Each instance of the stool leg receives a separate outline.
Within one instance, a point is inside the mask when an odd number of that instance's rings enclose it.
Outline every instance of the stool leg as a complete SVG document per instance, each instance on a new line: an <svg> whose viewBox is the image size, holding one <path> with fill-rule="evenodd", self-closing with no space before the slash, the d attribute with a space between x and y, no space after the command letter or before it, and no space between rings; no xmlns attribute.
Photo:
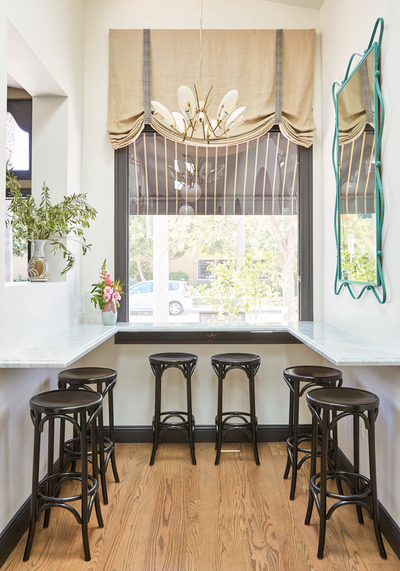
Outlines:
<svg viewBox="0 0 400 571"><path fill-rule="evenodd" d="M97 445L99 449L99 468L102 491L104 505L108 505L108 497L106 479L106 469L104 455L104 428L103 407L99 414L99 430L98 428L99 436L99 440L98 445L97 443L97 439L94 443L92 438L92 460L93 464L97 462Z"/></svg>
<svg viewBox="0 0 400 571"><path fill-rule="evenodd" d="M251 365L249 368L249 384L250 406L250 413L252 429L252 436L254 453L256 465L260 465L259 454L258 456L257 439L257 423L255 411L255 391L254 370L254 366Z"/></svg>
<svg viewBox="0 0 400 571"><path fill-rule="evenodd" d="M333 445L334 467L335 470L339 470L339 458L338 435L338 429L337 425L333 428L332 435ZM344 494L341 480L338 478L336 481L337 489L339 494L342 495ZM336 416L338 411L334 410L332 412L332 421Z"/></svg>
<svg viewBox="0 0 400 571"><path fill-rule="evenodd" d="M41 419L41 414L36 412L35 414L34 427L34 440L33 459L32 482L31 509L30 507L30 524L28 537L23 559L24 562L28 561L30 554L34 537L36 520L37 506L37 496L39 476L40 446L40 437L39 426Z"/></svg>
<svg viewBox="0 0 400 571"><path fill-rule="evenodd" d="M87 427L86 412L82 412L80 415L81 419L81 432L80 437L81 455L81 459L82 489L81 487L82 501L81 503L82 509L81 517L82 521L82 535L85 558L86 562L91 560L88 538L88 500L87 496L88 484L88 473L87 450ZM93 467L95 464L95 460L93 460Z"/></svg>
<svg viewBox="0 0 400 571"><path fill-rule="evenodd" d="M191 383L191 374L192 370L190 365L186 365L185 370L186 368L187 390L187 400L188 422L189 439L191 456L193 465L196 465L195 449L194 442L194 431L192 411Z"/></svg>
<svg viewBox="0 0 400 571"><path fill-rule="evenodd" d="M219 464L221 452L222 442L222 409L223 387L223 366L219 364L218 369L218 393L217 416L217 424L218 428L217 441L217 450L215 462L215 466Z"/></svg>
<svg viewBox="0 0 400 571"><path fill-rule="evenodd" d="M155 413L154 417L153 438L153 447L150 462L151 467L154 464L156 452L158 445L159 430L159 426L161 406L161 369L159 364L155 365L154 364L155 383Z"/></svg>
<svg viewBox="0 0 400 571"><path fill-rule="evenodd" d="M98 486L95 492L95 498L94 500L97 520L100 528L104 527L101 510L99 498L99 488ZM94 419L92 424L91 431L91 440L92 452L97 445L97 419ZM98 469L97 462L95 462L92 455L92 462L93 460L92 469L93 475L98 484Z"/></svg>
<svg viewBox="0 0 400 571"><path fill-rule="evenodd" d="M120 481L117 469L115 451L115 447L114 424L114 417L113 394L113 389L111 389L108 395L109 417L109 422L110 438L112 442L113 446L111 453L111 464L115 482L119 483Z"/></svg>
<svg viewBox="0 0 400 571"><path fill-rule="evenodd" d="M74 438L73 445L73 451L76 452L77 452L77 442L78 434L75 427L73 429L73 440ZM71 464L71 472L75 472L76 470L76 460L74 459ZM78 414L74 414L74 419L77 423L78 421ZM76 458L76 456L72 457L75 458Z"/></svg>
<svg viewBox="0 0 400 571"><path fill-rule="evenodd" d="M299 382L294 382L294 392L293 399L294 397L293 410L293 435L292 458L292 477L290 495L290 500L294 500L295 496L296 485L297 479L298 455L298 434L299 412Z"/></svg>
<svg viewBox="0 0 400 571"><path fill-rule="evenodd" d="M368 431L369 449L370 480L371 485L372 505L374 528L380 554L383 559L386 559L387 557L381 534L379 518L379 508L377 494L377 477L376 468L375 445L375 422L377 410L373 410L368 412L370 428Z"/></svg>
<svg viewBox="0 0 400 571"><path fill-rule="evenodd" d="M321 449L321 465L320 488L320 519L319 542L317 555L318 559L322 559L324 550L326 530L326 500L327 478L326 480L327 464L328 438L328 433L329 411L324 409L322 420Z"/></svg>
<svg viewBox="0 0 400 571"><path fill-rule="evenodd" d="M355 415L353 417L353 438L354 460L354 471L356 474L360 474L359 457L360 442L359 429L359 423L360 421L359 416ZM356 505L357 514L359 523L363 525L364 521L362 513L362 509L360 505ZM355 478L354 486L355 490L355 494L359 494L359 482L358 478Z"/></svg>
<svg viewBox="0 0 400 571"><path fill-rule="evenodd" d="M54 471L54 418L52 418L47 422L49 423L48 442L48 476L53 475ZM50 516L51 509L49 507L45 512L43 528L47 528L49 524ZM53 481L49 479L47 486L47 493L49 497L53 496L52 490L53 488Z"/></svg>
<svg viewBox="0 0 400 571"><path fill-rule="evenodd" d="M311 453L310 474L309 495L308 504L305 521L305 525L309 525L311 518L313 509L314 501L314 496L312 492L311 483L311 479L316 473L317 446L318 444L318 427L317 420L314 414L312 416L312 432Z"/></svg>
<svg viewBox="0 0 400 571"><path fill-rule="evenodd" d="M293 405L293 391L291 387L290 391L289 414L289 416L288 441L292 436L293 438L293 412L294 414ZM287 479L289 474L290 468L292 464L288 445L287 448L287 461L285 471L283 478Z"/></svg>

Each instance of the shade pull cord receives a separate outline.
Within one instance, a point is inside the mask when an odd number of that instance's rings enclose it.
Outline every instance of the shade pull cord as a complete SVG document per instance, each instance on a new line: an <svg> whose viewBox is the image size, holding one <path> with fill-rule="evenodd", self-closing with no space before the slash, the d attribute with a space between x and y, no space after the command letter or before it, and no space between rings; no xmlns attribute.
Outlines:
<svg viewBox="0 0 400 571"><path fill-rule="evenodd" d="M276 29L276 43L275 66L275 124L280 124L282 121L282 73L283 51L283 29Z"/></svg>
<svg viewBox="0 0 400 571"><path fill-rule="evenodd" d="M144 90L144 124L151 124L151 72L150 49L150 29L143 29L143 68Z"/></svg>

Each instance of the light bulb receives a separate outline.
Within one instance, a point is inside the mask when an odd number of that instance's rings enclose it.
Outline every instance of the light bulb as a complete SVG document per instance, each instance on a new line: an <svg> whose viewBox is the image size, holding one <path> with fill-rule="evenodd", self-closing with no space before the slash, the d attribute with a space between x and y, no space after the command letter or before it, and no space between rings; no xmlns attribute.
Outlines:
<svg viewBox="0 0 400 571"><path fill-rule="evenodd" d="M246 108L247 107L243 107L236 109L228 118L226 122L226 129L231 130L244 123L245 119L240 115Z"/></svg>
<svg viewBox="0 0 400 571"><path fill-rule="evenodd" d="M195 97L191 89L187 86L182 85L184 86L180 86L177 93L178 103L183 116L189 121L193 118L196 112L196 102Z"/></svg>
<svg viewBox="0 0 400 571"><path fill-rule="evenodd" d="M186 204L182 206L181 206L179 210L179 215L192 215L194 214L194 210L190 205Z"/></svg>
<svg viewBox="0 0 400 571"><path fill-rule="evenodd" d="M238 90L231 90L225 95L220 104L217 113L217 121L224 121L235 109L238 96Z"/></svg>
<svg viewBox="0 0 400 571"><path fill-rule="evenodd" d="M156 111L153 115L159 120L164 122L165 123L169 126L175 126L175 120L173 116L164 105L160 103L155 101L151 101L151 103L155 109Z"/></svg>

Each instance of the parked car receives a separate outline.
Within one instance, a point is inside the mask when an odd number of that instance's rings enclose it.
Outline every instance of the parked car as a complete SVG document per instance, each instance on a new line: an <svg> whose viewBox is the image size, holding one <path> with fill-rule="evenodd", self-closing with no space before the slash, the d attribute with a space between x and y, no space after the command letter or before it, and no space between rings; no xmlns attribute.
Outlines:
<svg viewBox="0 0 400 571"><path fill-rule="evenodd" d="M129 288L129 306L130 312L139 311L153 311L153 280L136 283ZM169 311L170 315L180 315L183 311L192 307L193 303L190 292L188 289L186 282L173 280L169 280L169 291L168 295L169 299Z"/></svg>

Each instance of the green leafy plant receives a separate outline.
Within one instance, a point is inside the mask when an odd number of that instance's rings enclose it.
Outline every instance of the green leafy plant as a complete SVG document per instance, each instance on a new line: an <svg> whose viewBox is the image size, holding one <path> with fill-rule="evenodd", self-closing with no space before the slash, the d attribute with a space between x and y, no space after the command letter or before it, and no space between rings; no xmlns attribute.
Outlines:
<svg viewBox="0 0 400 571"><path fill-rule="evenodd" d="M62 239L68 237L80 242L84 256L92 245L87 243L82 229L90 227L89 221L96 219L97 211L87 203L86 194L73 194L64 198L57 204L53 205L50 200L49 188L43 183L40 203L38 205L32 196L24 197L21 192L21 187L14 173L6 167L6 187L11 195L9 213L10 211L10 220L5 224L12 224L14 235L17 241L30 240L50 240L53 255L59 249L67 263L61 273L63 275L74 267L75 257L65 244Z"/></svg>
<svg viewBox="0 0 400 571"><path fill-rule="evenodd" d="M116 303L116 307L120 307L119 301L121 300L121 296L125 294L122 289L124 284L121 284L119 279L112 283L111 278L106 269L106 258L102 265L100 273L100 281L96 283L92 284L91 294L92 293L91 301L94 303L95 307L99 306L101 310L106 303L112 300Z"/></svg>

